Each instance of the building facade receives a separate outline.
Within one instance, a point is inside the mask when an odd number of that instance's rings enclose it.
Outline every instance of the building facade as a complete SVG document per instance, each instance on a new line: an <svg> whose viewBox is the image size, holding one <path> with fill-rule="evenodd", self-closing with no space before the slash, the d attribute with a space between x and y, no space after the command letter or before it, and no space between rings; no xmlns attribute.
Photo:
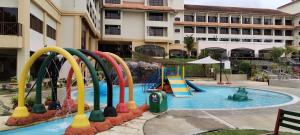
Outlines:
<svg viewBox="0 0 300 135"><path fill-rule="evenodd" d="M230 57L263 57L266 52L270 51L272 47L284 47L287 45L300 48L300 1L295 0L278 8L279 10L248 8L208 6L200 5L185 5L183 0L0 0L0 8L0 81L16 75L20 73L22 67L31 54L37 50L45 46L57 46L67 48L72 48L107 51L115 53L123 57L131 57L131 51L136 51L151 56L157 57L184 56L187 52L184 43L184 37L191 35L194 37L197 44L193 52L194 55L199 55L204 49L220 50L225 53Z"/></svg>
<svg viewBox="0 0 300 135"><path fill-rule="evenodd" d="M101 37L100 24L100 13L101 1L97 0L72 0L74 1L66 0L0 0L0 19L1 17L0 28L0 80L6 80L17 75L21 72L23 66L32 53L33 53L37 50L46 46L57 46L67 48L84 48L93 50L97 50L98 41ZM33 74L35 69L33 65ZM39 61L35 64L38 65Z"/></svg>

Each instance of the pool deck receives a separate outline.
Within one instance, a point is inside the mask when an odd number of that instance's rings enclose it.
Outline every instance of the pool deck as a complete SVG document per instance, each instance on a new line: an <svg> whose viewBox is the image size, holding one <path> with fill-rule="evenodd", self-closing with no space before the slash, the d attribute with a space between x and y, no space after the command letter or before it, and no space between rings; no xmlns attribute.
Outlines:
<svg viewBox="0 0 300 135"><path fill-rule="evenodd" d="M211 130L226 129L230 128L233 129L237 128L240 129L259 129L273 131L277 114L277 110L280 108L298 112L300 112L300 104L298 101L297 103L280 107L264 108L253 109L237 110L169 110L168 112L158 115L154 115L149 112L147 112L141 117L126 123L120 126L115 127L109 130L98 134L99 135L167 135L188 135L206 132ZM235 82L230 86L243 86L251 88L262 89L268 89L274 91L286 93L294 95L300 98L300 90L293 88L285 88L279 87L267 86L267 83L262 82L245 81L241 82ZM215 81L193 81L193 83L201 85L217 85ZM5 96L0 96L0 100L2 100L5 104L9 102L8 98L11 97L7 95ZM5 125L3 125L7 118L3 117L0 117L0 127ZM295 132L294 131L282 128L281 131Z"/></svg>

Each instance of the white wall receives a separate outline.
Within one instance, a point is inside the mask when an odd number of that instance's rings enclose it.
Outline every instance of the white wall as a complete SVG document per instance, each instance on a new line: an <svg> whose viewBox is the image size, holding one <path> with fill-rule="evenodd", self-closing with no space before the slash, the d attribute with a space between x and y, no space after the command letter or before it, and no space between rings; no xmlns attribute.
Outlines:
<svg viewBox="0 0 300 135"><path fill-rule="evenodd" d="M43 11L33 3L31 1L30 6L30 13L37 17L38 18L43 21Z"/></svg>
<svg viewBox="0 0 300 135"><path fill-rule="evenodd" d="M40 33L31 29L30 30L30 50L33 51L37 51L39 49L43 48L44 46L43 34ZM30 13L37 17L38 18L43 21L44 16L43 15L43 11L39 8L33 3L31 1L30 6ZM44 32L45 34L45 31Z"/></svg>
<svg viewBox="0 0 300 135"><path fill-rule="evenodd" d="M132 39L144 39L145 32L144 29L145 25L144 16L145 16L143 12L131 12L123 11L123 16L121 30L122 28L121 34L122 32L122 37Z"/></svg>
<svg viewBox="0 0 300 135"><path fill-rule="evenodd" d="M59 7L57 8L61 8L62 6L62 0L52 0L53 3L57 6Z"/></svg>
<svg viewBox="0 0 300 135"><path fill-rule="evenodd" d="M291 14L295 14L300 12L300 7L299 9L300 5L300 1L298 2L297 2L293 4L280 8L278 10Z"/></svg>
<svg viewBox="0 0 300 135"><path fill-rule="evenodd" d="M18 7L18 0L0 0L0 6L3 7Z"/></svg>
<svg viewBox="0 0 300 135"><path fill-rule="evenodd" d="M170 6L174 9L179 10L183 10L184 8L184 0L170 0L171 2Z"/></svg>
<svg viewBox="0 0 300 135"><path fill-rule="evenodd" d="M63 16L61 19L61 37L62 35L61 40L61 47L65 48L66 47L73 47L74 45L74 17L70 16Z"/></svg>

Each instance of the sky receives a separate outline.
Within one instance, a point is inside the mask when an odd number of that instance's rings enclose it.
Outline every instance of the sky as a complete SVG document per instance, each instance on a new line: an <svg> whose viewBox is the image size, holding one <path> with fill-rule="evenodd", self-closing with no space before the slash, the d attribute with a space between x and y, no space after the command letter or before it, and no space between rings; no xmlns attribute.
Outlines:
<svg viewBox="0 0 300 135"><path fill-rule="evenodd" d="M291 2L291 0L185 0L185 4L190 4L205 5L222 6L242 7L257 8L263 8L276 9L276 8L285 4Z"/></svg>

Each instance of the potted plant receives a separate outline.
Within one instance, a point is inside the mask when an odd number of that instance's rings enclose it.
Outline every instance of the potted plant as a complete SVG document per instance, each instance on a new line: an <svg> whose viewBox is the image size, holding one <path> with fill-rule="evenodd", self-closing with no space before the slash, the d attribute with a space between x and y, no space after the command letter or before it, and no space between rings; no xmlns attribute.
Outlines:
<svg viewBox="0 0 300 135"><path fill-rule="evenodd" d="M52 97L51 96L47 96L45 101L45 105L48 106L50 105L52 101Z"/></svg>
<svg viewBox="0 0 300 135"><path fill-rule="evenodd" d="M17 96L13 96L11 99L11 104L13 105L13 109L15 109L18 105L18 97Z"/></svg>

